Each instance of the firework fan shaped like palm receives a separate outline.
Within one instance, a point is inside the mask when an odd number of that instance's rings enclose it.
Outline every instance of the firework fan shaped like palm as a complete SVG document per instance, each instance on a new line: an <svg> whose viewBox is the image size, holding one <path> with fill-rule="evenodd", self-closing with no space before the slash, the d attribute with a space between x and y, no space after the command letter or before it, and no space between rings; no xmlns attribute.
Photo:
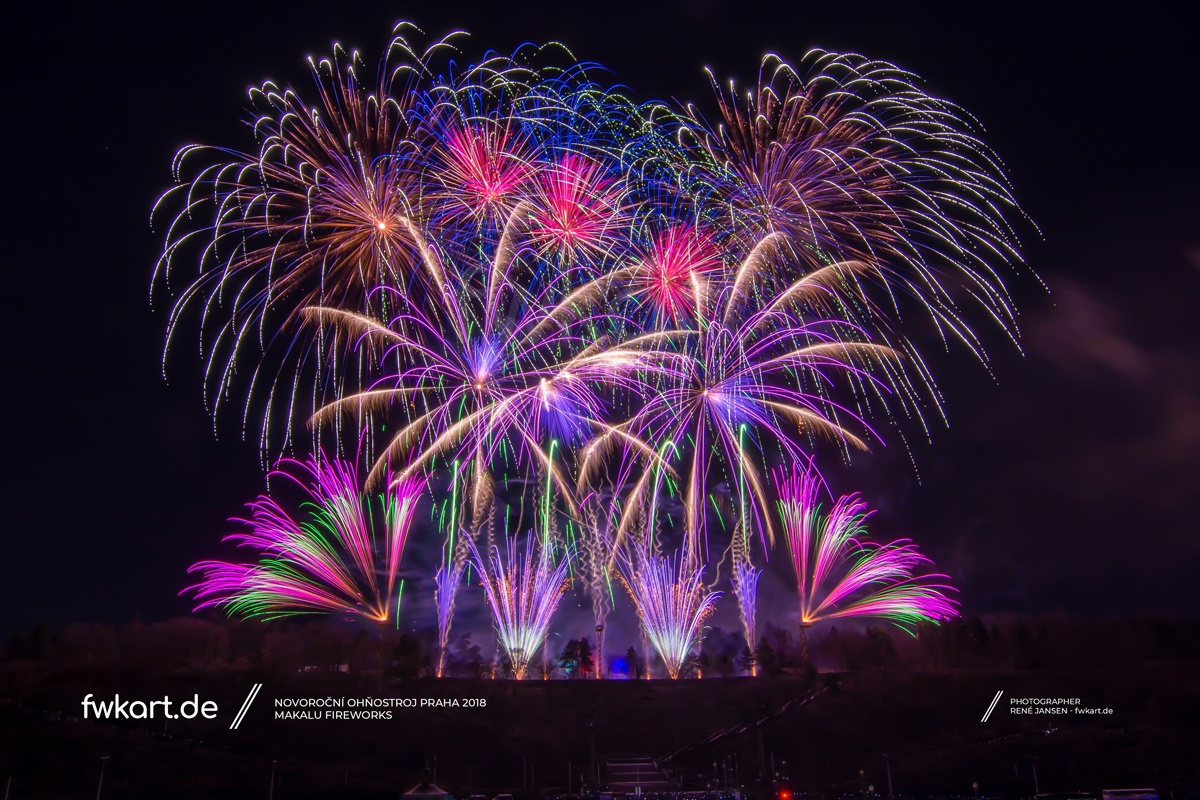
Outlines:
<svg viewBox="0 0 1200 800"><path fill-rule="evenodd" d="M341 414L380 414L390 408L400 408L403 417L376 462L369 481L380 481L393 463L404 464L398 476L403 480L455 459L469 465L472 478L471 501L477 516L490 499L493 464L514 471L546 471L566 498L573 495L574 485L553 453L586 439L596 429L606 430L603 389L641 392L637 377L639 367L653 368L654 362L644 351L614 344L603 331L604 314L581 317L564 301L550 310L530 301L508 277L498 276L505 286L491 298L464 294L444 309L452 324L441 328L420 306L397 316L389 327L331 308L309 309L312 316L373 341L391 355L383 376L364 391L351 393L321 408L314 418L318 423ZM502 298L516 296L514 304L501 306Z"/></svg>
<svg viewBox="0 0 1200 800"><path fill-rule="evenodd" d="M587 484L601 474L615 451L622 465L616 483L630 485L618 537L628 531L643 502L663 484L662 463L667 453L682 460L682 470L669 469L668 482L677 474L683 483L684 529L691 557L705 562L709 554L706 519L715 484L739 488L739 515L758 531L765 548L775 541L767 485L761 464L766 458L803 459L819 438L830 440L843 447L866 451L869 439L878 437L853 408L838 402L833 389L850 381L888 390L880 365L896 357L891 348L868 341L865 330L837 316L832 286L844 265L833 265L782 284L769 266L769 254L787 237L774 233L761 239L731 267L706 279L694 272L690 277L695 299L690 308L691 324L626 341L623 348L647 347L646 356L654 363L653 388L631 417L601 432L581 453L580 484ZM769 294L753 289L766 286L776 289Z"/></svg>
<svg viewBox="0 0 1200 800"><path fill-rule="evenodd" d="M923 622L935 623L958 615L957 603L945 593L952 590L941 574L916 575L916 570L929 562L908 539L881 545L867 541L866 520L871 513L857 494L840 497L826 513L818 500L825 485L812 467L806 470L795 468L789 474L782 468L775 473L780 509L797 584L800 607L800 624L804 630L819 621L851 617L871 617L889 620L908 632Z"/></svg>
<svg viewBox="0 0 1200 800"><path fill-rule="evenodd" d="M389 483L386 491L374 496L364 495L356 468L350 463L322 457L302 461L282 460L269 477L298 486L305 498L299 514L290 511L274 497L262 496L249 505L251 518L238 521L250 528L248 532L231 534L227 539L260 553L253 564L203 560L189 570L203 574L200 584L190 587L199 602L196 609L219 606L236 615L269 619L304 613L335 613L387 623L393 596L398 603L397 583L401 558L425 481L419 478Z"/></svg>

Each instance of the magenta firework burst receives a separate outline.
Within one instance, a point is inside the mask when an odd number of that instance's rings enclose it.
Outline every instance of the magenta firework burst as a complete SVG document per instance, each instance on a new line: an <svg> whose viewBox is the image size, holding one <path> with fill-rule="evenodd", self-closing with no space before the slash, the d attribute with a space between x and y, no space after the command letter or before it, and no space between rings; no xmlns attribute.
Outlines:
<svg viewBox="0 0 1200 800"><path fill-rule="evenodd" d="M304 500L292 511L277 499L263 495L249 505L250 519L237 520L250 529L246 532L232 534L226 538L258 553L256 562L201 561L190 569L204 577L193 589L199 602L197 608L220 606L235 614L251 617L271 618L304 613L335 613L386 623L391 618L401 558L424 482L419 478L389 483L387 489L378 495L364 495L356 468L351 463L323 457L303 461L281 460L270 475L277 481L298 487Z"/></svg>
<svg viewBox="0 0 1200 800"><path fill-rule="evenodd" d="M648 309L650 317L661 327L673 327L694 316L698 299L695 278L702 278L721 267L721 252L707 231L685 224L678 224L654 235L631 278L630 295Z"/></svg>
<svg viewBox="0 0 1200 800"><path fill-rule="evenodd" d="M871 512L857 494L840 497L826 513L819 500L824 484L814 469L793 469L790 475L780 469L775 474L780 510L797 583L801 629L823 620L851 617L874 617L888 620L908 631L921 622L936 622L958 615L955 601L947 596L946 575L934 574L916 575L917 569L930 562L908 539L884 544L868 542L865 522Z"/></svg>

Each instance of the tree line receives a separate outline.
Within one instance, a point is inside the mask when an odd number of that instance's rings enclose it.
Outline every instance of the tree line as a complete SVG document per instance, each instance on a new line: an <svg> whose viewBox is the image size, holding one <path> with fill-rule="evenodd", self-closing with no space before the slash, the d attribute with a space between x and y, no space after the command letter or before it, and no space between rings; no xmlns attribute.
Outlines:
<svg viewBox="0 0 1200 800"><path fill-rule="evenodd" d="M988 618L972 616L918 628L912 635L891 626L834 625L809 631L806 644L792 629L768 623L752 648L740 633L710 627L683 671L684 677L732 677L756 672L769 678L806 673L904 669L937 672L960 670L1023 670L1200 658L1200 619L1129 618L1112 620L1087 620L1050 615ZM248 668L297 673L382 673L406 679L428 676L437 653L433 635L315 621L246 622L220 618L186 617L148 624L73 623L56 629L44 622L10 636L0 655L6 663L28 662L65 667L107 668ZM637 679L662 674L655 655L641 644L608 650L599 666L594 644L585 635L545 649L533 658L530 677L575 680L603 677ZM503 678L511 675L511 666L502 655L492 659L470 632L454 639L446 655L446 676L468 678Z"/></svg>

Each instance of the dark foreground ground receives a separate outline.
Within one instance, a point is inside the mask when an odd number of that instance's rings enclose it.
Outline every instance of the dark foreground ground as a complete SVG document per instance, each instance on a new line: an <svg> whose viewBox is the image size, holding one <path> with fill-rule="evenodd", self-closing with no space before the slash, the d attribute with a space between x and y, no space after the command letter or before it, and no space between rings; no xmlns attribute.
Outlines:
<svg viewBox="0 0 1200 800"><path fill-rule="evenodd" d="M104 761L103 797L267 797L275 771L274 797L394 797L436 767L437 783L458 796L516 790L544 791L580 782L581 773L617 754L642 754L664 759L689 788L727 781L752 787L765 765L797 791L818 794L887 793L888 764L895 794L975 796L1021 797L1043 792L1151 785L1165 798L1200 797L1200 664L1193 660L1128 664L1110 668L932 672L880 670L812 677L728 678L679 681L529 681L398 679L375 675L290 675L247 669L124 670L54 669L19 660L0 665L0 791L11 778L10 797L93 797ZM85 721L81 701L91 692L96 700L173 698L172 712L188 697L217 704L214 720L163 720L160 706L154 720ZM1081 706L1113 710L1104 715L1013 715L1010 700L1023 697L1078 698ZM418 707L390 707L390 719L325 719L325 711L363 711L351 702L365 698L374 703L416 702ZM255 683L264 685L235 731L229 728ZM276 719L278 712L298 708L321 719ZM458 707L419 707L422 701L458 701ZM980 721L998 691L1004 692L987 722ZM337 706L305 706L314 699Z"/></svg>

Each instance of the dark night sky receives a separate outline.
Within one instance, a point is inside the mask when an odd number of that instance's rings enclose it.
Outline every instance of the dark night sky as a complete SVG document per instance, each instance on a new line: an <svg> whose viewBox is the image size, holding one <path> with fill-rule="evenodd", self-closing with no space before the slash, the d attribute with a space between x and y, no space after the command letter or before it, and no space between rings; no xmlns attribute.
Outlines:
<svg viewBox="0 0 1200 800"><path fill-rule="evenodd" d="M1048 295L1028 273L1012 282L1023 309L1024 356L994 335L995 380L961 351L936 360L951 427L934 431L933 445L914 447L916 471L899 445L829 474L836 488L861 490L879 509L878 533L914 536L960 587L967 611L1200 612L1194 577L1200 558L1196 505L1200 495L1200 168L1196 90L1200 64L1192 36L1200 22L1142 2L1120 11L1074 15L1007 3L881 8L855 3L644 3L271 3L169 4L137 16L39 3L6 26L18 43L6 89L6 270L7 498L0 555L0 634L37 621L160 619L188 610L178 593L190 562L223 553L216 544L229 518L260 490L259 455L230 428L214 432L200 401L198 366L176 359L168 385L159 372L163 318L148 308L148 283L160 238L148 228L149 206L170 180L171 155L192 141L249 148L244 90L268 77L308 89L304 55L325 52L334 39L377 57L397 19L410 19L435 36L459 27L473 32L466 55L532 41L561 40L582 60L604 63L641 97L710 101L702 66L750 82L763 52L799 58L810 47L851 50L891 61L923 75L930 91L953 99L975 114L1010 169L1018 197L1043 231L1025 230L1027 260L1051 287Z"/></svg>

